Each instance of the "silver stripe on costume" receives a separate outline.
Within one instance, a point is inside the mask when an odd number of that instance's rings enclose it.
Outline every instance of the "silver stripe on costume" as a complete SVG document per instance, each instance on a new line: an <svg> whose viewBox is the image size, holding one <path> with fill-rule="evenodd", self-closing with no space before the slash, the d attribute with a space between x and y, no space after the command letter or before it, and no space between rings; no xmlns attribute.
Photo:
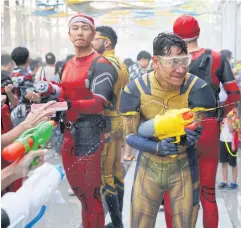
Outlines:
<svg viewBox="0 0 241 228"><path fill-rule="evenodd" d="M69 28L72 24L73 26L73 23L79 22L83 22L88 24L92 27L94 27L94 25L91 21L86 18L82 17L76 17L72 19L69 23Z"/></svg>
<svg viewBox="0 0 241 228"><path fill-rule="evenodd" d="M101 98L107 102L108 104L108 101L103 95L99 94L94 94L92 95L97 96Z"/></svg>
<svg viewBox="0 0 241 228"><path fill-rule="evenodd" d="M93 81L93 83L91 89L92 93L95 89L95 86L101 83L102 83L107 80L110 84L112 88L113 86L113 80L112 76L109 72L105 72L101 74L96 77ZM99 81L96 81L99 79L102 78L104 78Z"/></svg>

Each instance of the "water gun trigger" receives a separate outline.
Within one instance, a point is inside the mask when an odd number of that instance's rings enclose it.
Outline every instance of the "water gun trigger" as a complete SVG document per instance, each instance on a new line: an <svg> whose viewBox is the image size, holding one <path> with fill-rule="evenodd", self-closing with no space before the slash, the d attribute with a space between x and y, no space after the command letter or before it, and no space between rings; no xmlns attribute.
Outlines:
<svg viewBox="0 0 241 228"><path fill-rule="evenodd" d="M175 143L180 143L181 139L181 136L176 136L176 141L175 141L171 143L177 144Z"/></svg>

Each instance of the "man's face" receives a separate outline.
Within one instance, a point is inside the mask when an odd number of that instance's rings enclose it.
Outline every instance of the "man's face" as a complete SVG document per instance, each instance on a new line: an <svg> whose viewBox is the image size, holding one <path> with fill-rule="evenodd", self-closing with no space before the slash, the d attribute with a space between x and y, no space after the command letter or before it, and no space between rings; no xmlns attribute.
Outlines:
<svg viewBox="0 0 241 228"><path fill-rule="evenodd" d="M140 65L142 69L146 69L148 66L150 62L150 60L146 59L140 59L138 62Z"/></svg>
<svg viewBox="0 0 241 228"><path fill-rule="evenodd" d="M70 39L75 47L80 48L85 48L91 45L91 43L94 37L95 33L90 25L87 24L82 22L77 22L73 24L72 24L69 30L69 35Z"/></svg>
<svg viewBox="0 0 241 228"><path fill-rule="evenodd" d="M101 35L101 33L97 31L94 39L92 42L92 46L95 50L96 51L100 54L103 54L105 50L107 41L107 39L104 39Z"/></svg>
<svg viewBox="0 0 241 228"><path fill-rule="evenodd" d="M182 85L184 81L184 79L191 61L191 56L187 55L188 54L181 53L181 49L179 47L173 46L170 48L171 53L170 55L160 56L153 56L153 62L154 68L160 79L166 82L168 85L178 87Z"/></svg>

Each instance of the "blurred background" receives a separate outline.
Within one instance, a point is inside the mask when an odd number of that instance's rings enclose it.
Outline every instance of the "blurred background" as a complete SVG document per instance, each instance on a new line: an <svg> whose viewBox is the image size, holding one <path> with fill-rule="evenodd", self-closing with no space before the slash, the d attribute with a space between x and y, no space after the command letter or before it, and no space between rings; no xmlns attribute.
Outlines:
<svg viewBox="0 0 241 228"><path fill-rule="evenodd" d="M109 1L97 0L93 1L79 0L2 0L1 3L2 42L1 40L2 52L11 52L14 47L19 46L26 46L31 52L33 58L39 56L43 57L48 51L52 52L60 59L65 58L68 54L73 53L73 48L68 38L68 29L67 25L70 17L77 12L82 12L90 15L94 17L97 25L108 25L113 27L117 32L119 39L117 47L117 54L123 59L129 57L135 59L138 52L142 50L147 50L152 53L152 41L157 34L163 31L172 31L172 24L177 17L182 14L187 14L195 16L200 23L201 33L199 41L201 46L219 51L223 49L229 49L233 54L235 60L241 60L241 0L138 0L113 0Z"/></svg>

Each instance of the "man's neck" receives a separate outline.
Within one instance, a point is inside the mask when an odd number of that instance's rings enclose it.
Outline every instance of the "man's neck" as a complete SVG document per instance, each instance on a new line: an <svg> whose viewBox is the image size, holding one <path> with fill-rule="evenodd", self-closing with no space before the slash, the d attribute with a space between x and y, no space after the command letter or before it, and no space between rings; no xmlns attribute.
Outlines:
<svg viewBox="0 0 241 228"><path fill-rule="evenodd" d="M27 65L18 65L17 67L22 69L26 71L27 71Z"/></svg>
<svg viewBox="0 0 241 228"><path fill-rule="evenodd" d="M93 52L93 48L91 46L87 48L75 48L75 56L78 57L83 57L87 56Z"/></svg>
<svg viewBox="0 0 241 228"><path fill-rule="evenodd" d="M198 45L197 42L190 42L192 43L187 43L188 54L189 53L190 53L198 51L201 49Z"/></svg>

